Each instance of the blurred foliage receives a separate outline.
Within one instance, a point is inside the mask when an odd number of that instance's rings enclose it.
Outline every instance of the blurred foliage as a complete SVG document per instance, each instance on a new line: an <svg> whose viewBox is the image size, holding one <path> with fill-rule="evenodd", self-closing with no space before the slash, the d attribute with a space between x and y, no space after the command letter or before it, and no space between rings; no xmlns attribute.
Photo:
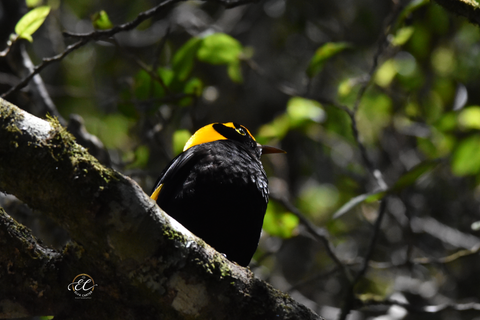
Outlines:
<svg viewBox="0 0 480 320"><path fill-rule="evenodd" d="M355 273L369 248L380 200L389 197L387 211L372 258L375 262L355 288L361 300L393 298L417 306L480 301L480 278L476 267L480 261L478 252L442 264L436 260L480 244L480 90L480 30L464 19L450 14L436 4L423 0L408 1L401 11L394 11L394 3L365 0L353 2L267 0L227 10L215 3L190 1L169 6L134 30L116 34L113 39L89 43L41 73L56 106L66 120L73 113L81 115L89 132L97 136L109 150L113 166L136 179L147 192L169 159L181 152L191 133L203 125L218 121L235 121L246 125L261 144L280 145L287 155L270 155L263 158L274 199L288 199L318 228L324 228L338 257ZM346 282L321 244L313 239L298 218L278 201L271 200L266 214L262 239L252 267L257 276L267 279L276 287L294 292L295 297L329 319L343 304ZM28 39L33 33L33 43L26 46L35 63L63 51L73 40L60 34L64 31L84 33L128 22L157 3L147 1L28 1L29 6L51 5L52 10L39 30L19 31L14 26L29 9L22 5L16 14L0 15L1 19L11 19L9 27L2 27L4 43L14 31ZM360 310L354 319L424 319L425 314L409 312L394 318L394 308L377 306ZM432 315L432 319L471 319L480 316L480 312L447 310ZM26 91L11 97L11 101L43 117ZM386 183L383 190L363 159L357 138L365 148L367 155ZM0 70L3 74L15 73L2 59ZM0 89L4 93L10 86L8 80L0 80ZM358 135L354 133L349 113L353 114Z"/></svg>
<svg viewBox="0 0 480 320"><path fill-rule="evenodd" d="M50 6L41 6L33 9L22 17L18 22L15 27L15 32L19 37L27 40L31 42L33 41L32 35L43 23L48 15L50 11Z"/></svg>

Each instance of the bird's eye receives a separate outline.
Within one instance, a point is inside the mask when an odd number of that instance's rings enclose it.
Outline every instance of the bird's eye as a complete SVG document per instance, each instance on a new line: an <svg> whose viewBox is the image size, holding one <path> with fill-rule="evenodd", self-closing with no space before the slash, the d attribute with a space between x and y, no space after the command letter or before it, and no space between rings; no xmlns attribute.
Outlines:
<svg viewBox="0 0 480 320"><path fill-rule="evenodd" d="M243 128L242 127L235 129L237 132L243 136L247 135L246 134L246 130Z"/></svg>

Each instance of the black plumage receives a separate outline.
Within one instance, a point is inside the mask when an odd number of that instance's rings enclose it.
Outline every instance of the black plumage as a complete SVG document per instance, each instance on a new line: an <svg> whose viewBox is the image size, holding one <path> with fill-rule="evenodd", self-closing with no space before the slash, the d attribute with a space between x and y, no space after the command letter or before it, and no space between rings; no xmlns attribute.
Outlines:
<svg viewBox="0 0 480 320"><path fill-rule="evenodd" d="M234 123L222 124L218 123L209 126L223 137L223 139L192 145L170 162L161 174L154 189L153 199L156 191L161 188L156 199L157 203L164 211L229 259L243 266L248 265L257 247L268 201L268 184L266 175L260 160L262 148L244 127ZM269 147L274 153L283 151Z"/></svg>

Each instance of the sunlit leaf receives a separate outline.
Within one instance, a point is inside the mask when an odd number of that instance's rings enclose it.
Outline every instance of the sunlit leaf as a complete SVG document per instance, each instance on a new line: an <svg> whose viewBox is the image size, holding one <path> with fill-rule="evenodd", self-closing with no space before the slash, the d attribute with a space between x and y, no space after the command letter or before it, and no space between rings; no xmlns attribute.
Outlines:
<svg viewBox="0 0 480 320"><path fill-rule="evenodd" d="M31 42L33 41L32 35L43 23L48 15L50 11L50 6L42 6L34 9L30 11L21 18L18 22L15 27L15 32L19 38L23 38Z"/></svg>
<svg viewBox="0 0 480 320"><path fill-rule="evenodd" d="M343 97L347 95L351 92L353 85L352 87L352 83L351 79L345 79L338 85L338 89L337 90L339 96Z"/></svg>
<svg viewBox="0 0 480 320"><path fill-rule="evenodd" d="M471 174L478 174L480 170L480 136L474 135L459 142L458 146L454 152L452 156L452 162L451 164L453 173L459 176L463 176Z"/></svg>
<svg viewBox="0 0 480 320"><path fill-rule="evenodd" d="M458 115L458 121L461 127L465 129L480 129L480 106L471 106L463 109Z"/></svg>
<svg viewBox="0 0 480 320"><path fill-rule="evenodd" d="M344 42L340 42L334 43L335 42L324 43L326 44L317 49L314 55L311 59L306 71L309 78L311 78L318 74L322 69L326 61L335 55L346 49L350 47L350 45Z"/></svg>
<svg viewBox="0 0 480 320"><path fill-rule="evenodd" d="M180 130L176 130L173 135L173 146L174 154L177 155L181 153L182 152L185 145L189 138L190 138L191 134L188 130L182 129Z"/></svg>
<svg viewBox="0 0 480 320"><path fill-rule="evenodd" d="M157 72L158 76L162 79L163 83L168 87L172 82L175 76L174 72L172 69L166 68L161 68L163 67L159 68L158 67Z"/></svg>
<svg viewBox="0 0 480 320"><path fill-rule="evenodd" d="M284 211L280 205L274 201L270 201L268 205L264 220L263 229L270 235L282 238L290 238L296 234L297 228L299 221L298 217L293 214L289 212Z"/></svg>
<svg viewBox="0 0 480 320"><path fill-rule="evenodd" d="M197 54L198 60L215 65L237 63L241 54L243 49L241 44L239 41L228 35L223 33L214 33L202 39L201 44L198 50Z"/></svg>
<svg viewBox="0 0 480 320"><path fill-rule="evenodd" d="M110 29L114 26L113 25L109 18L107 13L103 10L100 11L93 14L91 18L94 28L100 30L105 30Z"/></svg>
<svg viewBox="0 0 480 320"><path fill-rule="evenodd" d="M374 80L376 84L382 87L386 87L390 85L390 84L397 74L397 70L394 59L388 59L390 60L385 61L378 69L376 73L375 72Z"/></svg>
<svg viewBox="0 0 480 320"><path fill-rule="evenodd" d="M194 37L185 43L174 55L172 61L172 67L176 77L181 81L185 81L190 74L193 67L195 58L197 54L197 51L201 44L203 40L199 38Z"/></svg>
<svg viewBox="0 0 480 320"><path fill-rule="evenodd" d="M291 122L291 126L296 126L301 125L304 121L308 120L316 122L322 122L325 118L325 113L320 103L316 101L299 97L292 97L287 104L287 113Z"/></svg>
<svg viewBox="0 0 480 320"><path fill-rule="evenodd" d="M400 28L396 33L394 37L391 39L391 43L395 46L400 46L404 44L410 39L414 32L414 27L412 26L408 26L406 27Z"/></svg>
<svg viewBox="0 0 480 320"><path fill-rule="evenodd" d="M284 113L274 118L274 120L260 127L258 134L256 136L258 142L262 144L270 139L274 138L281 139L287 134L290 129L291 122L288 116Z"/></svg>
<svg viewBox="0 0 480 320"><path fill-rule="evenodd" d="M42 2L42 0L26 0L26 4L28 8L33 8L39 6Z"/></svg>

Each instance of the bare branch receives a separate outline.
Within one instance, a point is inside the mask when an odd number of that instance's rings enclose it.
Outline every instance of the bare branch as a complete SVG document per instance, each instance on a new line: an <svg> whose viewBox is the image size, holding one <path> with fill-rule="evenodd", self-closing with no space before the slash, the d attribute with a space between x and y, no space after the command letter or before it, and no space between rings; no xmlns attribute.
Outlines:
<svg viewBox="0 0 480 320"><path fill-rule="evenodd" d="M359 280L364 276L369 266L369 262L372 256L378 237L380 230L381 224L386 211L387 201L387 196L380 203L377 219L376 219L369 247L360 270L356 275L346 292L346 298L340 314L338 320L345 320L350 312L354 308L355 298L354 289Z"/></svg>
<svg viewBox="0 0 480 320"><path fill-rule="evenodd" d="M166 6L170 4L182 1L183 0L165 0L155 7L143 12L139 13L135 19L129 22L119 25L107 30L98 30L87 33L80 34L76 33L66 32L62 33L67 37L77 38L84 39L88 39L88 41L94 40L95 41L111 38L111 37L120 32L127 31L131 30L135 28L141 23L146 20L150 18L159 12Z"/></svg>
<svg viewBox="0 0 480 320"><path fill-rule="evenodd" d="M127 31L132 29L139 25L139 24L157 13L166 6L172 3L178 2L181 0L166 0L155 7L139 14L135 19L130 22L120 25L108 30L103 30L95 31L85 34L79 34L64 32L64 35L75 38L80 38L80 40L75 43L68 46L65 51L53 57L48 58L44 58L41 64L33 68L31 73L20 81L20 82L1 95L1 98L6 98L11 94L25 87L35 75L39 73L46 67L52 63L60 61L73 51L78 49L84 45L91 41L96 41L109 38L118 33L123 31Z"/></svg>
<svg viewBox="0 0 480 320"><path fill-rule="evenodd" d="M301 224L305 226L307 230L315 239L323 244L325 248L327 253L341 271L344 276L350 283L353 279L349 271L336 255L333 250L327 235L326 236L327 231L323 229L323 233L319 232L319 228L313 225L298 209L284 197L278 198L273 196L272 198L280 202L287 210L291 212L299 218Z"/></svg>
<svg viewBox="0 0 480 320"><path fill-rule="evenodd" d="M32 72L24 78L16 85L11 88L6 92L1 95L1 98L7 98L11 94L21 89L27 85L34 76L42 71L46 67L51 64L55 62L60 61L64 58L70 53L86 44L90 40L83 39L73 44L68 46L65 51L55 56L48 58L44 58L41 64L34 67Z"/></svg>
<svg viewBox="0 0 480 320"><path fill-rule="evenodd" d="M403 302L391 299L383 300L377 300L373 299L363 300L357 299L357 303L362 307L377 306L381 305L390 306L395 305L400 306L412 313L429 313L433 314L441 312L446 310L451 309L459 311L465 311L480 310L480 303L473 302L467 303L459 303L451 302L438 305L416 306Z"/></svg>

